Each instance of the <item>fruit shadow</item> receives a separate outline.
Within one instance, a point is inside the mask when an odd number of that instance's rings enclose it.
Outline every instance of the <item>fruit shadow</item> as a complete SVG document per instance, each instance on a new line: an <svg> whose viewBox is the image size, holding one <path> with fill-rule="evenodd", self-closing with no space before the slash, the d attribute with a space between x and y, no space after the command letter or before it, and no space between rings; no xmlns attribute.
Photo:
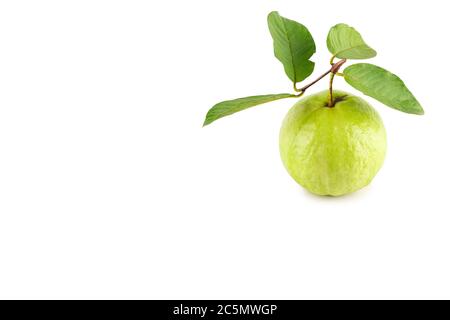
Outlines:
<svg viewBox="0 0 450 320"><path fill-rule="evenodd" d="M299 187L299 192L301 192L305 196L310 199L316 201L339 202L343 202L351 200L357 200L362 199L366 197L370 194L371 190L371 186L369 183L369 185L355 192L348 194L340 196L322 195L316 195L301 187Z"/></svg>

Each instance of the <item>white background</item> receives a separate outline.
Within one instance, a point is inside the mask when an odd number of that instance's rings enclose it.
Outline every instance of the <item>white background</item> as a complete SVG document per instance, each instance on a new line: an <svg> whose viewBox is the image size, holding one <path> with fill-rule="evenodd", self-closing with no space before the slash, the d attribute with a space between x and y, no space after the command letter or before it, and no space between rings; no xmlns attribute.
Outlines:
<svg viewBox="0 0 450 320"><path fill-rule="evenodd" d="M450 298L449 140L450 136L448 10L446 1L241 1L108 1L1 1L0 14L0 298L213 298L297 298ZM371 61L400 75L425 108L425 117L403 114L367 98L382 115L388 134L388 154L383 168L368 188L341 198L316 197L302 190L286 173L278 154L278 129L293 100L285 100L248 110L201 128L206 111L218 101L249 95L290 92L291 85L273 54L272 42L266 24L266 16L273 9L308 26L317 44L315 77L327 69L329 56L324 42L329 28L340 21L355 26L380 55ZM341 78L336 80L334 87L354 92ZM327 88L326 79L311 89L311 93Z"/></svg>

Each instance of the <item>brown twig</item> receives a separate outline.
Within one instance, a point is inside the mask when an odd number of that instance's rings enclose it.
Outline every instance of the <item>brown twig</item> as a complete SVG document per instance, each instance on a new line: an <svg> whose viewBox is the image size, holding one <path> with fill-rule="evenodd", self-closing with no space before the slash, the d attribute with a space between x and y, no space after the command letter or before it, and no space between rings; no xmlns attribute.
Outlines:
<svg viewBox="0 0 450 320"><path fill-rule="evenodd" d="M295 83L294 86L295 91L299 92L299 97L304 94L305 91L310 87L322 79L326 76L331 73L331 77L333 79L335 74L339 71L340 67L346 62L346 59L342 59L344 60L341 60L336 63L334 63L330 69L321 75L316 79L310 83L299 89L296 88ZM331 98L329 101L329 106L332 106L332 91L331 93ZM330 84L330 90L332 90L332 79L331 79Z"/></svg>
<svg viewBox="0 0 450 320"><path fill-rule="evenodd" d="M310 87L319 81L331 72L331 69L329 70L320 76L315 80L307 85L297 90L300 92L303 92L307 90Z"/></svg>
<svg viewBox="0 0 450 320"><path fill-rule="evenodd" d="M347 60L345 59L343 59L337 62L338 63L333 64L330 70L331 73L336 74L342 66Z"/></svg>

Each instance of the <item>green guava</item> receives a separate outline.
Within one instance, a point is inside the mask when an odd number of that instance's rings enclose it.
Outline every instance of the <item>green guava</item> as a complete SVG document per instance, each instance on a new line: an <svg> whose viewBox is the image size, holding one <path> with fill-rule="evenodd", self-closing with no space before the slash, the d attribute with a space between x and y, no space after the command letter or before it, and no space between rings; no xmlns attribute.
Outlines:
<svg viewBox="0 0 450 320"><path fill-rule="evenodd" d="M333 91L334 107L328 107L328 90L301 99L293 106L284 119L280 132L279 144L281 157L285 167L295 181L314 194L321 195L339 196L356 191L368 185L382 166L386 151L386 135L384 125L376 110L364 100L358 97L342 91Z"/></svg>

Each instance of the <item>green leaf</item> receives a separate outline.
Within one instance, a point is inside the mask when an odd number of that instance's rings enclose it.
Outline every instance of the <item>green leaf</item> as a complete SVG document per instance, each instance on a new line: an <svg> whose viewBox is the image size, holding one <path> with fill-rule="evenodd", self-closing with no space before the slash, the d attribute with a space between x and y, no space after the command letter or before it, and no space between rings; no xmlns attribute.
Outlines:
<svg viewBox="0 0 450 320"><path fill-rule="evenodd" d="M376 51L367 45L362 38L359 32L352 27L342 23L336 25L330 29L327 39L327 46L329 51L336 57L343 59L366 59L371 58L376 56Z"/></svg>
<svg viewBox="0 0 450 320"><path fill-rule="evenodd" d="M294 84L307 78L314 70L314 63L308 59L315 53L316 49L314 41L308 29L303 25L295 21L284 18L274 11L268 15L268 22L269 30L273 39L275 57L283 64L285 72L289 78Z"/></svg>
<svg viewBox="0 0 450 320"><path fill-rule="evenodd" d="M270 94L268 95L263 95L246 97L233 100L224 101L217 104L212 107L208 112L205 119L203 126L207 125L218 119L257 105L285 98L296 97L295 95L291 94Z"/></svg>
<svg viewBox="0 0 450 320"><path fill-rule="evenodd" d="M380 67L366 63L359 63L347 67L344 71L344 77L347 83L348 83L356 89L388 106L403 112L421 115L425 113L420 104L399 77Z"/></svg>

